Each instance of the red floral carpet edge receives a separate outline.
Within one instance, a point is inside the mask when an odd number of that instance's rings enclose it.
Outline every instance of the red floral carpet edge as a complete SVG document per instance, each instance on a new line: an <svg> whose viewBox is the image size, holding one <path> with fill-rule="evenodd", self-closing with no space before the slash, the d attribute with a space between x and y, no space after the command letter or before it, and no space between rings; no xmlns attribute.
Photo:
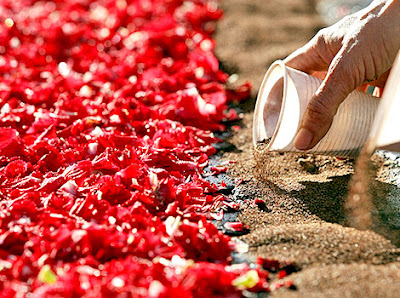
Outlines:
<svg viewBox="0 0 400 298"><path fill-rule="evenodd" d="M3 0L0 5L0 291L2 297L23 296L30 292L33 297L55 296L120 297L181 297L240 296L243 290L270 291L266 272L261 265L252 270L246 264L230 266L230 254L235 247L228 236L222 234L207 220L219 216L218 211L228 202L218 191L222 187L208 182L202 177L210 155L215 153L212 143L219 142L210 131L225 129L221 122L236 119L235 111L228 108L227 102L248 98L250 85L245 85L230 91L226 87L228 75L222 72L213 51L216 42L211 38L216 22L222 14L214 1L197 0L189 1L167 0L140 1L110 0L66 0L39 2L32 0Z"/></svg>

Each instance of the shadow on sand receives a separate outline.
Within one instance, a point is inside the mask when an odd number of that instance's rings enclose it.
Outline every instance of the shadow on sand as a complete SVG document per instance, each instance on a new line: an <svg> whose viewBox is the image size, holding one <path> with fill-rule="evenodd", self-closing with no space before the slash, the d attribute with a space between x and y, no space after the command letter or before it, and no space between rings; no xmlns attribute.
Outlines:
<svg viewBox="0 0 400 298"><path fill-rule="evenodd" d="M348 192L351 175L331 177L329 182L301 182L306 187L299 191L292 191L286 194L297 198L302 201L313 214L328 222L340 224L344 226L348 226L348 216L345 209L345 205L346 197ZM400 188L388 183L384 183L374 180L370 186L370 193L374 207L373 215L374 223L372 230L388 239L396 246L400 248Z"/></svg>

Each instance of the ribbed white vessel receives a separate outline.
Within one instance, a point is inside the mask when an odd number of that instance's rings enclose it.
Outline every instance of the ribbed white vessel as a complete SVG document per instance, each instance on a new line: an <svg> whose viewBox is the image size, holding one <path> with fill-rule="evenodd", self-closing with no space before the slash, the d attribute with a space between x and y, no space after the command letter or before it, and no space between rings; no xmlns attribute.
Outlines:
<svg viewBox="0 0 400 298"><path fill-rule="evenodd" d="M270 67L265 76L258 94L253 123L253 138L255 145L261 142L265 143L266 149L270 151L289 152L301 152L293 146L293 141L308 103L314 95L320 85L322 80L286 66L282 61L276 61ZM367 140L379 102L378 98L362 92L353 91L340 106L334 119L331 127L323 139L313 148L304 152L319 154L339 156L355 156Z"/></svg>

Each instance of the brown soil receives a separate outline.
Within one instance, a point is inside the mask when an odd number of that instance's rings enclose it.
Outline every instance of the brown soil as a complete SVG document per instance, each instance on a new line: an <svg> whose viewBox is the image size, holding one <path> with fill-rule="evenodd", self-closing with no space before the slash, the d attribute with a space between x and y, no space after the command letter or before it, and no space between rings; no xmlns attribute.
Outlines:
<svg viewBox="0 0 400 298"><path fill-rule="evenodd" d="M251 131L254 102L254 98L241 106L244 111L241 130L232 137L231 141L238 149L236 153L225 153L224 158L237 161L228 174L245 179L239 187L241 192L249 198L241 211L240 220L250 226L250 234L239 237L250 245L249 257L261 256L295 261L302 270L289 276L297 287L295 291L282 288L272 295L286 297L397 297L400 290L400 238L399 230L380 221L378 212L373 213L373 228L367 231L360 231L350 227L345 204L350 179L353 172L353 161L327 157L292 154L254 154ZM220 22L216 36L217 42L217 54L225 70L239 75L239 83L249 80L254 84L253 97L255 96L265 71L274 60L283 58L309 40L323 24L316 13L314 0L225 0L222 4L226 17ZM375 157L375 169L381 179L371 179L373 210L381 208L385 203L386 194L396 188L385 180L384 169L381 162ZM261 210L250 202L255 198L265 200L267 208Z"/></svg>

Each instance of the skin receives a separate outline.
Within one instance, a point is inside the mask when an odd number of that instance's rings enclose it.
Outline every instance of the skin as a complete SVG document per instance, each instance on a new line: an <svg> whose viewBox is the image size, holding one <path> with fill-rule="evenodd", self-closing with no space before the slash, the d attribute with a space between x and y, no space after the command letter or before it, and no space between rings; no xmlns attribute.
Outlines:
<svg viewBox="0 0 400 298"><path fill-rule="evenodd" d="M304 46L288 56L285 60L286 65L310 74L324 75L324 80L314 96L309 103L296 136L294 144L299 150L308 150L315 146L328 131L339 106L351 92L367 83L374 86L383 87L391 67L400 48L400 0L380 0L373 2L366 8L343 19L334 25L320 30L314 38Z"/></svg>

